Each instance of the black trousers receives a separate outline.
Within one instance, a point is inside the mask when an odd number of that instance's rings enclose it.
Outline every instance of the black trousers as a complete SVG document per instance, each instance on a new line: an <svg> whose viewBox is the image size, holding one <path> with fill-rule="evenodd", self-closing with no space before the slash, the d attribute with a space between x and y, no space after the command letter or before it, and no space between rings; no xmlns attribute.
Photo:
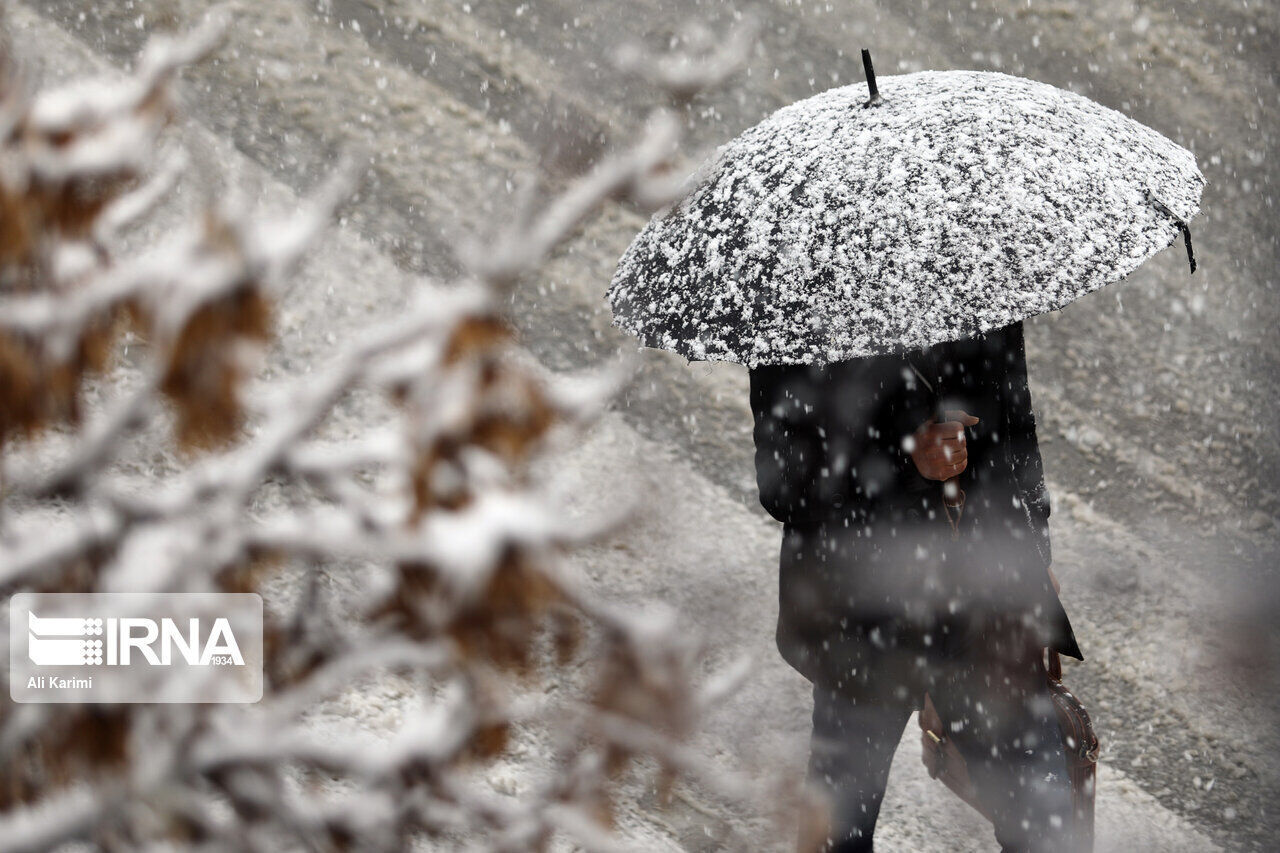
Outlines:
<svg viewBox="0 0 1280 853"><path fill-rule="evenodd" d="M809 777L812 783L829 795L831 823L827 845L822 849L836 853L873 850L872 839L894 752L909 718L927 691L961 754L982 800L994 815L995 837L1004 851L1071 851L1072 811L1070 784L1060 730L1048 689L1043 659L1025 631L996 624L968 628L968 638L953 645L944 657L922 649L916 654L887 654L895 663L892 686L855 698L846 691L816 684Z"/></svg>

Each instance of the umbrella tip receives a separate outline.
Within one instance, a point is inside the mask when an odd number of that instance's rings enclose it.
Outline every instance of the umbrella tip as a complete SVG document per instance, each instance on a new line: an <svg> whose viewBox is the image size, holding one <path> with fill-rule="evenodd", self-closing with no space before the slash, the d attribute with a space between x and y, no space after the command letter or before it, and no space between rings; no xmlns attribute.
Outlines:
<svg viewBox="0 0 1280 853"><path fill-rule="evenodd" d="M864 67L865 74L869 92L869 99L862 105L865 107L877 106L883 102L878 90L875 74L869 49L861 49L861 56Z"/></svg>

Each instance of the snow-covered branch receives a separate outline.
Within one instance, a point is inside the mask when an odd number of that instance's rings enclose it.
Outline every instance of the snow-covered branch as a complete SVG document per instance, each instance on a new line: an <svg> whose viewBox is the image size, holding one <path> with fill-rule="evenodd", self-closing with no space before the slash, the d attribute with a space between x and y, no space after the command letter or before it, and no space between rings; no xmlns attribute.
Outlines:
<svg viewBox="0 0 1280 853"><path fill-rule="evenodd" d="M704 708L731 687L735 674L697 690L698 647L657 613L605 604L561 559L563 553L606 533L617 517L577 520L548 498L531 468L557 432L580 429L603 407L613 375L563 383L519 353L503 310L505 290L533 272L605 202L625 196L650 206L670 199L678 125L669 112L655 112L640 137L467 254L468 274L455 282L422 282L407 309L341 344L331 358L292 378L265 377L248 398L258 352L272 342L283 283L324 232L359 175L344 167L288 218L273 221L230 205L217 206L140 244L121 237L162 208L190 160L166 138L178 70L215 50L224 27L217 13L188 37L154 41L125 82L92 81L29 96L0 77L0 472L0 590L257 592L267 601L264 697L257 705L7 705L0 707L0 852L43 849L77 838L119 849L159 845L239 849L399 849L423 833L489 838L497 849L542 849L558 834L592 850L624 849L605 818L619 768L649 760L670 775L711 776L683 746ZM316 713L355 685L389 685L413 698L390 737L341 740L317 727ZM483 788L474 778L530 726L548 730L559 752L528 796L516 799ZM722 79L743 48L741 35L693 65L661 65L652 76L681 93ZM598 650L580 696L557 703L536 689L593 638ZM386 402L386 417L357 438L326 434L340 406L354 395ZM336 596L323 579L336 573L370 578L359 595ZM164 464L139 464L139 434Z"/></svg>

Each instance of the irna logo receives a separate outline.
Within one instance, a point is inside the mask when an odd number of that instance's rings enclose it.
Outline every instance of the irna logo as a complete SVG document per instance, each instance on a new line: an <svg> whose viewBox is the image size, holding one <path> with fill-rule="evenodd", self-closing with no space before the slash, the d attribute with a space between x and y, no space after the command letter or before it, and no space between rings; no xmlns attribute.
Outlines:
<svg viewBox="0 0 1280 853"><path fill-rule="evenodd" d="M11 596L9 611L10 667L10 696L17 702L107 702L257 702L262 696L263 600L256 594L222 593L19 593Z"/></svg>
<svg viewBox="0 0 1280 853"><path fill-rule="evenodd" d="M243 666L244 660L228 619L220 616L212 620L212 627L202 633L200 617L185 619L185 632L176 619L163 617L158 620L142 617L41 617L29 611L29 634L28 657L33 664L44 666L128 666L140 659L153 666L170 666L176 658L189 665L200 666L233 664Z"/></svg>

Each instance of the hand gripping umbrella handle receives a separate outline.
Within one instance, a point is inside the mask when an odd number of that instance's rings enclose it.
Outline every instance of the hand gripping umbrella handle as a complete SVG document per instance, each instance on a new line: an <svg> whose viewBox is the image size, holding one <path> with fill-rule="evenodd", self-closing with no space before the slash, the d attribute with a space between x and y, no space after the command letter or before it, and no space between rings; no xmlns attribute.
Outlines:
<svg viewBox="0 0 1280 853"><path fill-rule="evenodd" d="M936 358L932 352L926 357L931 364L931 372L935 379L932 383L921 370L908 358L908 363L915 374L928 388L935 396L935 422L940 423L945 422L947 418L943 401L941 395L941 374L937 364ZM942 485L943 500L946 507L957 510L957 518L964 505L965 497L963 490L959 486L958 478L953 477L945 481Z"/></svg>
<svg viewBox="0 0 1280 853"><path fill-rule="evenodd" d="M908 359L910 368L935 396L935 422L941 423L946 421L946 413L941 394L942 381L936 358L932 352L926 357L932 366L931 372L936 379L932 383L918 367ZM953 532L958 534L957 523L965 501L965 492L960 488L957 476L945 481L942 485L943 502L953 526ZM956 509L956 515L953 519L949 509Z"/></svg>

